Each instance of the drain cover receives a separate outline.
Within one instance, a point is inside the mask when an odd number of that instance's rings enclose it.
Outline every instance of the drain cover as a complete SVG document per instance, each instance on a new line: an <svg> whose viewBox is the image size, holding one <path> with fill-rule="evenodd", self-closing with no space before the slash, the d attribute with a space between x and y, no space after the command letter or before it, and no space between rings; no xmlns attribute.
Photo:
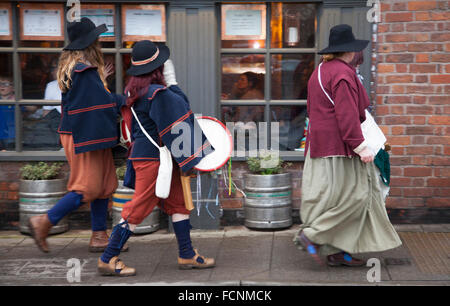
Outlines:
<svg viewBox="0 0 450 306"><path fill-rule="evenodd" d="M434 233L412 232L400 232L399 234L412 256L419 269L424 273L450 275L450 233Z"/></svg>

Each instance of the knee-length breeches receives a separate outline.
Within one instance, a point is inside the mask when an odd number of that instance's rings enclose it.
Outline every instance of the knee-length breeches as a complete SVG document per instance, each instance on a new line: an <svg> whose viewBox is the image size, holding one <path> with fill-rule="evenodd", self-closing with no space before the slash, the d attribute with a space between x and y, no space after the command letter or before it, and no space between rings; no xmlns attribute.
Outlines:
<svg viewBox="0 0 450 306"><path fill-rule="evenodd" d="M60 134L60 139L65 151L66 157L70 167L70 175L67 187L68 191L73 191L83 194L82 202L88 203L96 199L103 199L111 197L118 185L114 162L111 149L103 149L77 154L75 154L73 138L71 134Z"/></svg>
<svg viewBox="0 0 450 306"><path fill-rule="evenodd" d="M156 180L158 173L159 165L159 161L133 161L132 163L136 173L135 192L131 201L127 202L124 206L121 214L122 218L133 224L140 224L153 210L157 204L164 212L170 216L175 213L188 214L191 212L185 208L185 204L183 194L180 176L180 168L175 164L174 164L172 176L170 193L168 198L163 200L159 198L155 195L156 185Z"/></svg>

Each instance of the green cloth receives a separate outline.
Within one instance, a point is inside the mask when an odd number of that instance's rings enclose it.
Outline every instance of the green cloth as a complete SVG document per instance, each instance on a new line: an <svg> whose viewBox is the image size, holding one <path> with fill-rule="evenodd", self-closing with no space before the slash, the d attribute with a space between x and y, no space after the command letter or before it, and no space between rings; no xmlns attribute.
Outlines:
<svg viewBox="0 0 450 306"><path fill-rule="evenodd" d="M386 186L389 186L390 182L390 165L389 156L388 152L382 149L381 148L375 158L374 162L380 171L380 175L383 182Z"/></svg>
<svg viewBox="0 0 450 306"><path fill-rule="evenodd" d="M389 220L380 188L381 184L374 163L363 163L359 157L343 157L339 156L322 158L310 158L308 151L303 169L302 186L302 201L300 209L300 216L303 223L293 241L299 246L298 235L302 229L305 235L313 242L322 246L320 250L320 255L328 255L343 251L351 254L383 251L397 247L401 245L401 240Z"/></svg>

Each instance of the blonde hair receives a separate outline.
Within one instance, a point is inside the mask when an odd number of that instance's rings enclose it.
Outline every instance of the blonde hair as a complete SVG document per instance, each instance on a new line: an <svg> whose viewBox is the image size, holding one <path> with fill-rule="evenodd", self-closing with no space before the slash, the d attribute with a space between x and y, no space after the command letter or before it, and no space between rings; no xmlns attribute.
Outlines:
<svg viewBox="0 0 450 306"><path fill-rule="evenodd" d="M100 45L98 40L97 40L86 48L82 50L71 50L63 51L60 56L57 71L57 79L59 87L63 93L71 88L72 72L76 64L80 62L91 65L97 67L98 72L101 80L105 87L108 87L104 75L104 63L103 56L101 52Z"/></svg>
<svg viewBox="0 0 450 306"><path fill-rule="evenodd" d="M322 60L325 62L327 62L339 57L340 57L346 52L340 52L338 53L323 54L322 56Z"/></svg>

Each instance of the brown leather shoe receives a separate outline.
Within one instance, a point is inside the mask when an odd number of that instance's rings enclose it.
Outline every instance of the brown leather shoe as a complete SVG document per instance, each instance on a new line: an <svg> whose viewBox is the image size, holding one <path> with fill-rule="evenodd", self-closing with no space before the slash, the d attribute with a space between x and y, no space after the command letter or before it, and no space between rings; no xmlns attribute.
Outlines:
<svg viewBox="0 0 450 306"><path fill-rule="evenodd" d="M109 239L109 238L106 231L93 231L91 237L89 244L89 252L96 253L104 252L104 251L108 245ZM129 250L129 248L128 243L125 243L125 244L122 248L121 252L125 252Z"/></svg>
<svg viewBox="0 0 450 306"><path fill-rule="evenodd" d="M319 265L324 266L326 266L325 265L321 258L320 259L319 250L320 246L316 244L309 240L306 236L302 230L298 237L301 245L302 245L307 252Z"/></svg>
<svg viewBox="0 0 450 306"><path fill-rule="evenodd" d="M97 253L98 252L103 252L107 246L108 244L108 236L106 232L107 231L93 231L91 235L91 238L89 244L89 252Z"/></svg>
<svg viewBox="0 0 450 306"><path fill-rule="evenodd" d="M364 266L367 263L364 261L353 257L349 254L344 252L339 253L327 256L327 264L330 266L342 266L340 265L352 267Z"/></svg>
<svg viewBox="0 0 450 306"><path fill-rule="evenodd" d="M128 276L132 276L136 275L136 271L135 268L128 267L116 256L109 261L109 263L104 263L99 257L98 261L98 272L103 276L122 276L120 277Z"/></svg>
<svg viewBox="0 0 450 306"><path fill-rule="evenodd" d="M198 250L194 249L196 255L193 258L187 259L182 258L178 257L178 263L179 269L185 270L190 269L201 269L210 268L215 266L215 262L214 258L210 258L204 257L198 254ZM203 259L203 263L198 262L196 258L200 258Z"/></svg>
<svg viewBox="0 0 450 306"><path fill-rule="evenodd" d="M46 241L47 235L48 237L49 232L53 225L50 222L47 214L42 214L44 215L33 216L29 218L28 222L28 226L30 230L32 236L39 249L43 252L48 253L49 251L48 245Z"/></svg>

